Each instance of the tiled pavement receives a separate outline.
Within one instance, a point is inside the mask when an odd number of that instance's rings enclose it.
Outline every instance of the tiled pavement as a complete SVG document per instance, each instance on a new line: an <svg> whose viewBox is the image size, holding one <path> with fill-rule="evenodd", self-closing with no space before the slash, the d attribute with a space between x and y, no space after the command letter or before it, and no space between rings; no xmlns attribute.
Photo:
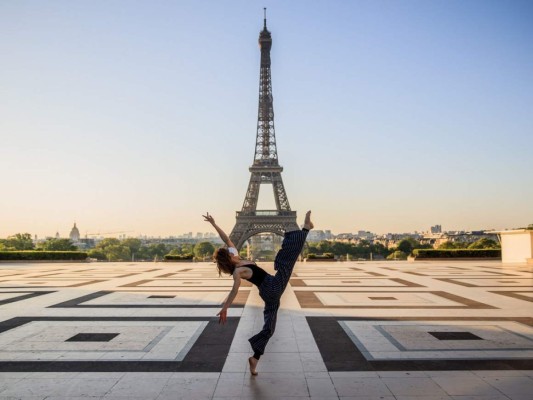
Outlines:
<svg viewBox="0 0 533 400"><path fill-rule="evenodd" d="M371 262L299 263L283 298L276 332L260 362L258 377L250 377L246 361L251 352L247 339L262 326L262 302L255 287L243 285L226 326L219 326L215 315L231 286L231 279L218 279L213 263L0 264L0 400L13 399L224 399L389 399L533 400L533 283L531 266L476 262ZM271 271L270 263L261 265Z"/></svg>

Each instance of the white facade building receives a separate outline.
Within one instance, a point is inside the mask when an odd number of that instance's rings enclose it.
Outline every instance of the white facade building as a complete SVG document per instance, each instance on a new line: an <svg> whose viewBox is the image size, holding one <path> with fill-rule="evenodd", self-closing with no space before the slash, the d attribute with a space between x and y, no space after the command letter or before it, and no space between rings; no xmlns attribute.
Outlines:
<svg viewBox="0 0 533 400"><path fill-rule="evenodd" d="M523 229L518 229L516 230L501 231L493 232L499 234L501 243L502 253L502 263L528 263L533 264L533 230Z"/></svg>

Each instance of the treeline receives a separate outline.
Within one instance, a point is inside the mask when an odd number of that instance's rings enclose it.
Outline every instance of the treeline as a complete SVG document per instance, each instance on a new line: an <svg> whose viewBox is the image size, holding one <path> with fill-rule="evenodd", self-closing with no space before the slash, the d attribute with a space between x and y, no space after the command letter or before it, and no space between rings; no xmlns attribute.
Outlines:
<svg viewBox="0 0 533 400"><path fill-rule="evenodd" d="M314 258L318 255L332 254L336 257L341 257L348 256L355 259L359 258L369 260L372 253L372 258L385 258L391 260L405 260L416 249L433 249L433 246L429 244L423 244L412 238L407 238L402 240L394 247L388 249L383 245L378 243L372 244L367 241L363 240L357 244L332 241L322 241L314 243L309 243L307 247L304 251L303 257ZM461 242L446 242L440 245L438 249L450 250L453 249L467 249L471 250L494 249L500 249L500 244L491 239L487 238L483 238L470 244Z"/></svg>
<svg viewBox="0 0 533 400"><path fill-rule="evenodd" d="M438 250L493 250L500 249L500 244L489 238L482 238L477 241L472 243L458 242L452 242L450 241L442 243L438 248ZM409 238L410 239L405 239L399 242L398 246L390 253L387 259L398 260L405 260L409 256L413 255L414 250L421 249L433 249L433 246L426 244L422 245L416 240Z"/></svg>
<svg viewBox="0 0 533 400"><path fill-rule="evenodd" d="M477 241L472 243L456 242L446 242L442 244L437 248L440 250L463 249L501 249L500 243L488 238L482 238Z"/></svg>
<svg viewBox="0 0 533 400"><path fill-rule="evenodd" d="M0 251L23 251L27 250L46 251L75 251L79 249L68 239L54 238L49 238L35 246L31 236L29 233L17 233L17 234L10 236L6 239L0 239Z"/></svg>
<svg viewBox="0 0 533 400"><path fill-rule="evenodd" d="M12 250L8 251L0 251L0 261L86 261L88 256L86 252L78 251L61 251L23 250L17 251Z"/></svg>
<svg viewBox="0 0 533 400"><path fill-rule="evenodd" d="M418 240L411 238L407 238L400 241L395 248L390 248L390 253L387 257L388 260L406 260L408 256L412 254L415 249L431 249L434 247L429 244L421 244Z"/></svg>
<svg viewBox="0 0 533 400"><path fill-rule="evenodd" d="M316 256L331 254L337 257L341 257L348 256L355 259L359 258L370 259L371 257L376 258L376 256L385 258L390 254L390 250L381 244L371 244L370 242L363 240L357 244L323 240L325 241L307 243L309 245L304 249L303 256L307 258L317 258Z"/></svg>
<svg viewBox="0 0 533 400"><path fill-rule="evenodd" d="M98 242L96 246L88 251L88 257L103 261L143 261L162 260L166 255L177 256L184 258L194 257L198 260L210 260L215 248L211 242L201 242L194 244L171 245L160 243L143 244L140 239L130 238L121 240L114 238L107 238Z"/></svg>
<svg viewBox="0 0 533 400"><path fill-rule="evenodd" d="M215 248L211 242L201 242L194 244L171 245L160 243L143 244L141 240L134 238L120 240L115 238L106 238L97 243L96 247L87 251L89 257L102 261L143 261L162 260L166 255L181 256L176 258L194 258L200 261L210 260ZM416 249L433 249L430 244L422 244L411 237L400 241L396 247L388 249L380 243L373 244L367 241L363 240L357 244L332 241L324 241L309 243L303 251L303 257L312 258L326 254L341 257L348 256L353 259L372 259L383 258L395 260L405 260ZM0 240L0 251L75 251L79 249L68 239L50 238L35 246L29 233L19 234L21 233ZM439 246L438 250L468 249L472 250L481 249L500 249L500 244L491 239L483 238L473 243L445 242Z"/></svg>
<svg viewBox="0 0 533 400"><path fill-rule="evenodd" d="M179 256L183 258L195 257L198 260L210 260L215 248L211 242L201 242L194 244L171 245L160 243L143 244L141 240L134 238L130 238L121 240L114 238L106 238L97 243L96 247L87 251L88 257L103 261L145 261L162 260L166 255ZM42 242L35 246L30 234L26 233L22 234L18 233L5 239L0 239L0 251L8 252L21 251L75 251L79 249L68 239L50 238Z"/></svg>

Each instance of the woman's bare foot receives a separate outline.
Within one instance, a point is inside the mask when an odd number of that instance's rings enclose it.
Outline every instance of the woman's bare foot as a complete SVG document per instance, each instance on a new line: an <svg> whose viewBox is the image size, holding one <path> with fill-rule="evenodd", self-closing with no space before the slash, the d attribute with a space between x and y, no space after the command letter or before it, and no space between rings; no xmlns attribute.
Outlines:
<svg viewBox="0 0 533 400"><path fill-rule="evenodd" d="M311 211L308 211L306 214L304 222L304 229L310 230L314 228L314 224L312 223L310 218L311 214Z"/></svg>
<svg viewBox="0 0 533 400"><path fill-rule="evenodd" d="M259 360L253 357L249 357L248 362L249 360L249 366L251 375L255 376L259 374L256 372L256 368Z"/></svg>

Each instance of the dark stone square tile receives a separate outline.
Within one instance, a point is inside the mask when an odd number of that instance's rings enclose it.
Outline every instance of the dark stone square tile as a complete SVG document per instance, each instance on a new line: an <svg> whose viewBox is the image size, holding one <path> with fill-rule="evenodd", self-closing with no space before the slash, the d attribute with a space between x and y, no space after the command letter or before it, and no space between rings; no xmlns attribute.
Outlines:
<svg viewBox="0 0 533 400"><path fill-rule="evenodd" d="M364 321L375 322L377 318L351 317L323 317L307 316L306 318L325 365L330 372L335 371L451 371L478 370L533 370L533 359L529 358L520 359L516 358L477 358L474 351L471 358L465 359L444 358L438 359L369 359L357 346L341 325L340 321ZM420 321L424 323L428 321L513 321L529 326L533 326L533 318L489 317L398 317L383 319L387 321ZM455 332L434 331L429 333L438 334L455 335L455 339L446 340L484 340L467 331Z"/></svg>
<svg viewBox="0 0 533 400"><path fill-rule="evenodd" d="M440 340L484 340L478 336L473 334L470 332L454 332L445 331L441 332L427 332L436 338Z"/></svg>
<svg viewBox="0 0 533 400"><path fill-rule="evenodd" d="M79 333L65 341L70 342L108 342L120 334L118 333Z"/></svg>
<svg viewBox="0 0 533 400"><path fill-rule="evenodd" d="M397 298L393 297L369 297L369 299L374 300L397 300Z"/></svg>

